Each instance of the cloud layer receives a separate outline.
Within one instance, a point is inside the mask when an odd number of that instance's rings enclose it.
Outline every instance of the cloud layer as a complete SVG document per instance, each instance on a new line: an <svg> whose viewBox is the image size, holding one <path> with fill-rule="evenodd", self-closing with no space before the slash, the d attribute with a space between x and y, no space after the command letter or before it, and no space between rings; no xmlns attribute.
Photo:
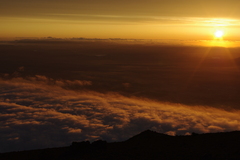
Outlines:
<svg viewBox="0 0 240 160"><path fill-rule="evenodd" d="M210 107L196 106L189 106L178 104L170 104L152 101L148 99L143 99L135 97L125 97L114 93L104 94L95 92L79 91L72 91L71 87L91 85L91 81L81 81L55 80L42 76L38 76L25 78L0 79L0 152L50 147L64 146L70 145L72 141L77 141L103 139L109 141L120 141L125 140L138 133L144 130L149 129L172 135L181 134L189 134L192 132L204 133L202 132L216 132L238 130L240 129L240 119L239 115L240 111L236 110L233 112L226 111Z"/></svg>

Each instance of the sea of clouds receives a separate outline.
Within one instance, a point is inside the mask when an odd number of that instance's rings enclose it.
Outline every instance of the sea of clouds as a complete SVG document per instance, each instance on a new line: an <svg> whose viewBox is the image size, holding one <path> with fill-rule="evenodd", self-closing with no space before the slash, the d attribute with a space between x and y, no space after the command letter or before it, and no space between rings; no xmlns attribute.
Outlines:
<svg viewBox="0 0 240 160"><path fill-rule="evenodd" d="M137 134L147 129L155 130L155 131L171 135L187 135L193 132L201 133L240 130L240 111L236 110L232 111L227 111L205 106L190 106L179 104L163 103L137 97L125 97L116 93L110 93L106 94L83 90L72 90L72 88L92 85L92 81L76 80L55 80L41 75L37 75L33 77L0 78L0 152L16 151L51 147L68 146L74 141L79 141L88 140L93 141L99 139L107 140L109 142L126 140L132 136Z"/></svg>

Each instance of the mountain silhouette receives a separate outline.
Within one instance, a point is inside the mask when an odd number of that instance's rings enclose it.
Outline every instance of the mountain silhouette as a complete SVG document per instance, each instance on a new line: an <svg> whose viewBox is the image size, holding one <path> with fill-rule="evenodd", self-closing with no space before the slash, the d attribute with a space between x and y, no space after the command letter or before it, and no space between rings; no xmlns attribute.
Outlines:
<svg viewBox="0 0 240 160"><path fill-rule="evenodd" d="M108 143L105 141L100 140L90 143L89 141L77 142L73 142L70 146L58 148L53 148L25 151L2 153L0 155L0 160L48 160L52 159L57 160L150 160L184 160L227 160L240 160L240 131L200 134L192 133L192 135L182 136L171 136L149 130L147 130L125 141Z"/></svg>

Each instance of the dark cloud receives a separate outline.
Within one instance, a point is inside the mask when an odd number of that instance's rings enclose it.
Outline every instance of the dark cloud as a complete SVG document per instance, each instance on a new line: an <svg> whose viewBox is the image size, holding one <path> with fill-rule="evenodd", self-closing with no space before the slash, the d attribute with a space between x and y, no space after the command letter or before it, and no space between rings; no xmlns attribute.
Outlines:
<svg viewBox="0 0 240 160"><path fill-rule="evenodd" d="M131 98L122 96L117 94L104 94L93 92L73 91L66 87L73 85L91 85L91 82L83 81L54 80L47 77L38 75L34 77L5 79L0 79L0 135L0 152L29 149L51 147L70 145L72 141L77 141L103 139L109 141L122 141L144 130L149 129L172 135L181 134L188 134L192 132L213 132L237 130L240 129L240 119L238 110L231 112L209 107L197 106L189 106L178 104L172 104L157 102L146 99Z"/></svg>
<svg viewBox="0 0 240 160"><path fill-rule="evenodd" d="M222 0L214 0L210 1L204 0L199 0L183 1L179 0L159 1L155 0L145 1L138 1L134 0L126 1L119 0L115 1L106 0L98 1L100 0L82 1L78 1L74 0L68 1L63 0L59 1L45 1L36 0L28 1L19 1L15 0L11 1L3 0L2 3L0 12L3 16L8 15L14 15L20 16L16 14L18 13L21 15L28 15L31 13L38 16L42 13L81 13L85 14L87 13L103 15L103 14L134 15L175 15L179 16L186 15L189 17L189 15L194 16L211 16L216 17L216 15L225 17L227 16L238 15L239 11L237 9L239 2L235 0L226 1ZM12 12L8 12L9 8L12 9Z"/></svg>

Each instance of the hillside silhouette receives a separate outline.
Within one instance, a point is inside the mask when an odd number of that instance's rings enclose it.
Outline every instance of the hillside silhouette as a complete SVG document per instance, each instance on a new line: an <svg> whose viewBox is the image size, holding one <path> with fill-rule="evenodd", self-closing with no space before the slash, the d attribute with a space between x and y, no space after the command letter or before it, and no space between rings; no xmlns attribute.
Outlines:
<svg viewBox="0 0 240 160"><path fill-rule="evenodd" d="M155 132L154 131L147 130L125 141L121 142L108 143L105 141L100 140L90 143L89 141L77 142L73 142L70 146L58 148L51 148L35 150L4 153L0 153L0 160L48 160L52 159L57 160L113 160L149 160L161 159L162 160L180 159L208 160L218 160L225 159L236 160L240 159L240 131L213 133L208 133L202 134L192 133L192 135L182 136L171 136Z"/></svg>

